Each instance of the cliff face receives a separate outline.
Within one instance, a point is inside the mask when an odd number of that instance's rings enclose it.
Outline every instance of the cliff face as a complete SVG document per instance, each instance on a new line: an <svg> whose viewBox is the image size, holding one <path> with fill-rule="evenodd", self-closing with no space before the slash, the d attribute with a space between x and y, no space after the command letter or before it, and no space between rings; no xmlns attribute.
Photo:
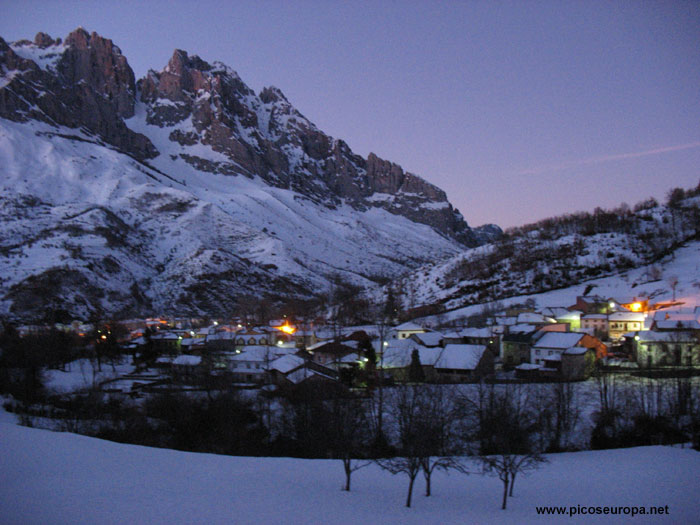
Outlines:
<svg viewBox="0 0 700 525"><path fill-rule="evenodd" d="M173 127L169 139L181 145L204 144L224 155L229 161L215 163L195 155L185 155L181 159L203 171L262 178L272 186L291 189L331 207L345 202L358 209L378 207L432 227L442 234L468 246L476 244L477 240L462 217L449 203L443 191L415 175L404 172L400 166L371 154L365 159L353 153L345 142L328 137L293 107L279 89L270 86L256 95L231 68L217 62L211 64L178 49L161 72L152 71L138 82L139 100L146 104L149 124L164 128ZM79 28L62 41L38 32L33 42L21 41L10 46L0 38L0 65L5 73L5 80L0 90L0 117L17 121L34 120L88 130L106 143L139 159L151 159L160 154L146 135L131 131L123 122L134 115L137 93L134 74L126 58L112 41Z"/></svg>
<svg viewBox="0 0 700 525"><path fill-rule="evenodd" d="M33 42L23 40L10 46L0 38L0 66L5 72L5 80L0 91L0 117L16 121L39 120L72 128L84 128L97 135L107 143L142 159L153 157L158 154L149 139L128 129L122 120L133 115L135 86L133 73L121 51L108 40L94 33L90 36L84 29L78 29L69 34L64 43L39 32Z"/></svg>
<svg viewBox="0 0 700 525"><path fill-rule="evenodd" d="M264 88L258 96L228 67L220 63L209 64L196 56L190 57L185 51L176 50L166 67L160 72L151 71L139 84L141 100L148 105L147 123L161 127L174 127L169 138L183 145L206 144L232 161L229 165L214 165L190 156L184 159L202 169L231 174L238 173L251 177L259 176L273 186L291 189L333 207L344 202L358 209L378 207L434 228L442 234L468 246L476 245L477 241L461 215L449 203L444 192L416 175L405 172L400 166L371 154L365 159L353 153L345 142L329 137L296 110L277 87ZM185 121L189 126L187 130L180 129Z"/></svg>

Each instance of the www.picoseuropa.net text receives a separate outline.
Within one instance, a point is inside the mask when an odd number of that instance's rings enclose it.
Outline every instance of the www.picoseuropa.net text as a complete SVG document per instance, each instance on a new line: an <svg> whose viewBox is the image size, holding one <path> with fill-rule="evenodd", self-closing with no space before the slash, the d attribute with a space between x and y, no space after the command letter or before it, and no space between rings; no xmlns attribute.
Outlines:
<svg viewBox="0 0 700 525"><path fill-rule="evenodd" d="M535 506L537 514L542 515L565 515L569 516L596 515L627 515L631 517L641 515L669 515L669 505L661 506L600 506L578 505L572 505L570 506Z"/></svg>

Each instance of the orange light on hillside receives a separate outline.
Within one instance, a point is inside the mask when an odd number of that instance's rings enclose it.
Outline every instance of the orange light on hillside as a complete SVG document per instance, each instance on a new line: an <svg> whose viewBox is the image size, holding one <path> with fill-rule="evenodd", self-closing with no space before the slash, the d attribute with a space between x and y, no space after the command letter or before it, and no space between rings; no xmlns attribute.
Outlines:
<svg viewBox="0 0 700 525"><path fill-rule="evenodd" d="M638 302L635 302L630 305L630 307L631 311L636 312L638 312L642 310L642 304Z"/></svg>

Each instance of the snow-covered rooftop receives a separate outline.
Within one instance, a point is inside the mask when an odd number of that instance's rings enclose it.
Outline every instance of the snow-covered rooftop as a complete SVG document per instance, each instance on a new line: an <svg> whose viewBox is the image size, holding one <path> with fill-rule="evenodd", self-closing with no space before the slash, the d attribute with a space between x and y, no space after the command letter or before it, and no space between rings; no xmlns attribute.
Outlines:
<svg viewBox="0 0 700 525"><path fill-rule="evenodd" d="M631 312L625 311L620 311L609 314L609 321L622 321L643 322L646 316L642 313Z"/></svg>
<svg viewBox="0 0 700 525"><path fill-rule="evenodd" d="M698 342L695 336L692 332L684 331L669 331L665 332L651 331L644 331L638 332L639 341L643 343L646 342L667 342L671 343L690 342Z"/></svg>
<svg viewBox="0 0 700 525"><path fill-rule="evenodd" d="M291 354L287 354L272 361L268 367L272 370L276 370L284 374L288 373L304 363L305 362L304 358Z"/></svg>
<svg viewBox="0 0 700 525"><path fill-rule="evenodd" d="M202 357L192 355L184 354L175 358L172 362L175 365L181 365L194 366L199 365L202 361Z"/></svg>
<svg viewBox="0 0 700 525"><path fill-rule="evenodd" d="M447 344L434 363L435 368L451 369L474 370L478 365L487 349L485 345L449 344Z"/></svg>
<svg viewBox="0 0 700 525"><path fill-rule="evenodd" d="M547 348L560 349L564 350L577 345L578 342L582 339L583 335L582 333L572 332L546 332L533 346L533 348Z"/></svg>
<svg viewBox="0 0 700 525"><path fill-rule="evenodd" d="M439 346L444 338L444 334L437 332L427 332L423 333L413 334L411 337L418 339L424 346L430 347Z"/></svg>

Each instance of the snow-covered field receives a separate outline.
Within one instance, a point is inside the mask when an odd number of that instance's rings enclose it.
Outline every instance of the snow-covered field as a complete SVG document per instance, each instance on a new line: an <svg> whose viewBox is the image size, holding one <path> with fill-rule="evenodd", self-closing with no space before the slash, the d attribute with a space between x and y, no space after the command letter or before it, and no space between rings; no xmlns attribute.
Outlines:
<svg viewBox="0 0 700 525"><path fill-rule="evenodd" d="M65 370L60 370L50 369L45 372L44 383L47 389L53 392L59 393L66 392L72 392L91 388L106 381L117 378L122 375L130 373L134 371L134 367L131 363L131 358L124 358L121 362L114 365L107 363L103 364L100 371L93 368L93 363L87 359L80 359L67 364Z"/></svg>
<svg viewBox="0 0 700 525"><path fill-rule="evenodd" d="M0 420L0 522L5 524L62 523L169 523L256 523L260 524L335 523L659 523L689 524L699 522L700 500L697 495L700 452L676 447L651 447L549 455L550 462L529 477L518 480L507 510L500 510L501 487L499 479L478 475L434 474L433 497L424 498L422 479L417 480L413 508L404 508L406 478L392 476L373 465L354 473L352 493L341 492L343 477L340 461L218 456L119 444L77 435L15 426L10 414L2 413ZM534 507L543 505L562 506L668 506L669 515L628 516L539 516Z"/></svg>

